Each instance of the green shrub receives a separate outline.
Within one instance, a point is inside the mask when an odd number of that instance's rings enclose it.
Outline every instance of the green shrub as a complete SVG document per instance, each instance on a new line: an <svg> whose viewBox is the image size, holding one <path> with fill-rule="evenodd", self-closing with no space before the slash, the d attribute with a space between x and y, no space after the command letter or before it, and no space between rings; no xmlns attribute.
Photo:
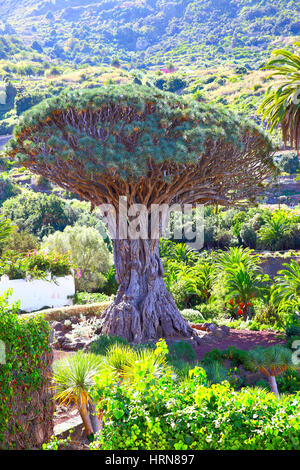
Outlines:
<svg viewBox="0 0 300 470"><path fill-rule="evenodd" d="M203 316L201 314L198 310L194 309L185 309L180 312L183 317L190 322L196 323L197 322L203 322L204 320Z"/></svg>
<svg viewBox="0 0 300 470"><path fill-rule="evenodd" d="M6 178L2 175L0 175L0 204L2 204L8 199L17 196L20 192L20 190L17 185L12 183L9 178Z"/></svg>
<svg viewBox="0 0 300 470"><path fill-rule="evenodd" d="M112 256L102 238L97 230L91 227L75 225L66 227L63 232L58 231L48 236L44 241L43 247L48 250L63 254L68 254L73 262L80 268L81 276L77 278L76 283L77 290L82 291L97 291L104 285L106 280L105 275L112 266Z"/></svg>
<svg viewBox="0 0 300 470"><path fill-rule="evenodd" d="M46 254L42 252L35 251L29 252L25 255L24 253L6 252L2 257L0 261L0 276L5 275L9 276L10 279L24 279L28 277L39 279L46 278L47 273L51 273L51 275L55 277L64 276L72 274L72 268L75 268L75 265L70 263L69 257L65 255L59 255L55 253L50 253Z"/></svg>
<svg viewBox="0 0 300 470"><path fill-rule="evenodd" d="M95 354L102 355L106 355L110 347L116 344L121 345L128 345L128 342L122 338L121 337L113 336L102 335L96 340L91 343L90 347L90 351Z"/></svg>
<svg viewBox="0 0 300 470"><path fill-rule="evenodd" d="M15 231L11 234L10 234L3 245L3 253L11 251L22 253L26 253L33 250L39 250L40 246L40 242L37 237L27 231Z"/></svg>
<svg viewBox="0 0 300 470"><path fill-rule="evenodd" d="M192 345L184 340L179 340L181 341L176 341L170 344L169 347L169 359L171 362L180 360L184 360L188 362L191 362L196 360L196 354L194 349Z"/></svg>
<svg viewBox="0 0 300 470"><path fill-rule="evenodd" d="M66 213L66 202L54 195L47 196L46 194L36 193L30 191L26 191L19 195L4 202L1 210L4 215L9 218L18 226L20 231L27 231L35 235L40 238L57 230L62 230L72 221L70 214Z"/></svg>
<svg viewBox="0 0 300 470"><path fill-rule="evenodd" d="M42 387L45 379L41 373L45 359L45 355L49 355L51 351L49 344L50 326L41 316L25 320L17 315L19 308L18 302L9 307L9 292L8 292L0 297L0 340L5 344L6 354L6 359L5 364L0 365L0 447L11 445L6 440L5 436L10 435L15 435L21 432L23 439L26 434L26 429L22 429L22 422L19 417L14 412L14 401L17 396L19 403L23 403L27 407L31 399L32 393Z"/></svg>
<svg viewBox="0 0 300 470"><path fill-rule="evenodd" d="M92 395L94 401L101 400L98 407L103 411L104 427L90 446L91 449L112 450L256 450L277 450L300 449L299 433L300 429L300 417L298 412L300 405L300 394L285 397L279 401L271 394L259 389L244 389L238 392L231 388L228 382L208 387L206 372L198 366L188 372L188 378L179 382L173 379L172 370L165 369L163 374L157 373L153 364L149 374L149 358L146 356L139 361L130 380L117 380L104 374L97 379ZM160 357L167 354L167 350L160 341L158 348L154 353Z"/></svg>
<svg viewBox="0 0 300 470"><path fill-rule="evenodd" d="M88 304L106 302L111 300L111 297L105 294L101 293L77 292L79 293L76 293L73 299L73 304L76 305L84 305Z"/></svg>

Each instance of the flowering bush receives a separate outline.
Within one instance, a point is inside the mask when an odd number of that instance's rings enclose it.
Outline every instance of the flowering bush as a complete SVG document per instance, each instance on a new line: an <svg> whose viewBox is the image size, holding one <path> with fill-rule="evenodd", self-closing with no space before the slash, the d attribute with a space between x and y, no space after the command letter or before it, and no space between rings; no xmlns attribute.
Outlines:
<svg viewBox="0 0 300 470"><path fill-rule="evenodd" d="M45 279L48 273L55 277L68 275L72 273L72 268L77 269L75 265L71 264L67 254L63 255L57 254L52 252L47 254L34 250L28 252L26 255L14 252L6 252L0 261L0 276L6 275L11 279L23 279L27 278L38 279Z"/></svg>
<svg viewBox="0 0 300 470"><path fill-rule="evenodd" d="M242 317L246 320L247 317L251 308L252 304L250 301L246 303L242 302L236 302L236 300L232 299L231 298L228 302L228 308L230 315L233 319L238 319Z"/></svg>

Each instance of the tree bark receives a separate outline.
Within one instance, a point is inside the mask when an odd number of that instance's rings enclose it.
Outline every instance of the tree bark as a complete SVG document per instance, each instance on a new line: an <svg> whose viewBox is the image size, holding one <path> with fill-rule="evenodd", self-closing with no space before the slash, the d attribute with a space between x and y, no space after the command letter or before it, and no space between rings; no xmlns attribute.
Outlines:
<svg viewBox="0 0 300 470"><path fill-rule="evenodd" d="M268 377L269 382L271 390L275 395L278 399L279 398L279 394L276 379L276 377L271 375L271 376Z"/></svg>
<svg viewBox="0 0 300 470"><path fill-rule="evenodd" d="M195 337L195 333L186 320L181 316L171 295L167 290L163 279L164 273L159 254L159 240L113 240L117 282L119 286L115 300L106 311L102 320L101 333L123 337L128 341L139 343L164 338L169 339L190 338Z"/></svg>

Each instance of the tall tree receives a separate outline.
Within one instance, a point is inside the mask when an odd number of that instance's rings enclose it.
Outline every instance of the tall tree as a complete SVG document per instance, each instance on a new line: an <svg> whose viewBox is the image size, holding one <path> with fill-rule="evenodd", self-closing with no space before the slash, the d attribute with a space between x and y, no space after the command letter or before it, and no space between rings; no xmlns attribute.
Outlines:
<svg viewBox="0 0 300 470"><path fill-rule="evenodd" d="M291 147L296 148L299 154L300 146L300 57L298 52L293 53L285 50L276 50L271 54L275 57L267 63L263 69L273 70L269 77L276 78L275 82L271 85L267 91L266 96L259 108L258 112L262 113L263 117L267 122L267 124L271 131L277 127L281 126L285 146L289 139ZM300 47L300 41L293 46Z"/></svg>
<svg viewBox="0 0 300 470"><path fill-rule="evenodd" d="M264 183L273 171L271 142L253 125L242 121L237 117L212 106L185 99L147 87L130 85L113 86L96 89L65 92L36 106L25 114L22 121L16 128L9 149L9 154L22 165L90 201L95 206L109 203L116 213L117 229L113 240L116 274L119 287L115 300L107 310L103 319L102 333L121 336L131 341L144 341L161 337L193 336L193 331L180 314L163 281L163 269L159 255L159 239L163 226L153 239L151 205L197 203L206 204L217 203L231 205L260 194ZM147 239L122 239L120 235L121 217L119 202L120 196L126 196L128 209L133 203L142 204L146 209L146 216L148 224Z"/></svg>

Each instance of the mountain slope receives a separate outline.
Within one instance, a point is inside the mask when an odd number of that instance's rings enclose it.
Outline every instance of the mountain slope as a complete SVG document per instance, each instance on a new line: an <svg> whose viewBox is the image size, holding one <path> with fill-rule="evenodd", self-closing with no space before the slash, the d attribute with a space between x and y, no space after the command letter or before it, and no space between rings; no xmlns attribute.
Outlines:
<svg viewBox="0 0 300 470"><path fill-rule="evenodd" d="M50 57L77 63L99 64L109 62L114 54L119 55L122 59L147 65L162 63L168 60L184 63L198 62L200 66L243 61L247 61L251 66L255 66L265 59L274 45L283 45L296 39L300 32L300 10L298 0L172 0L130 0L45 0L37 3L32 0L0 0L1 19L10 24L29 46L35 40Z"/></svg>

